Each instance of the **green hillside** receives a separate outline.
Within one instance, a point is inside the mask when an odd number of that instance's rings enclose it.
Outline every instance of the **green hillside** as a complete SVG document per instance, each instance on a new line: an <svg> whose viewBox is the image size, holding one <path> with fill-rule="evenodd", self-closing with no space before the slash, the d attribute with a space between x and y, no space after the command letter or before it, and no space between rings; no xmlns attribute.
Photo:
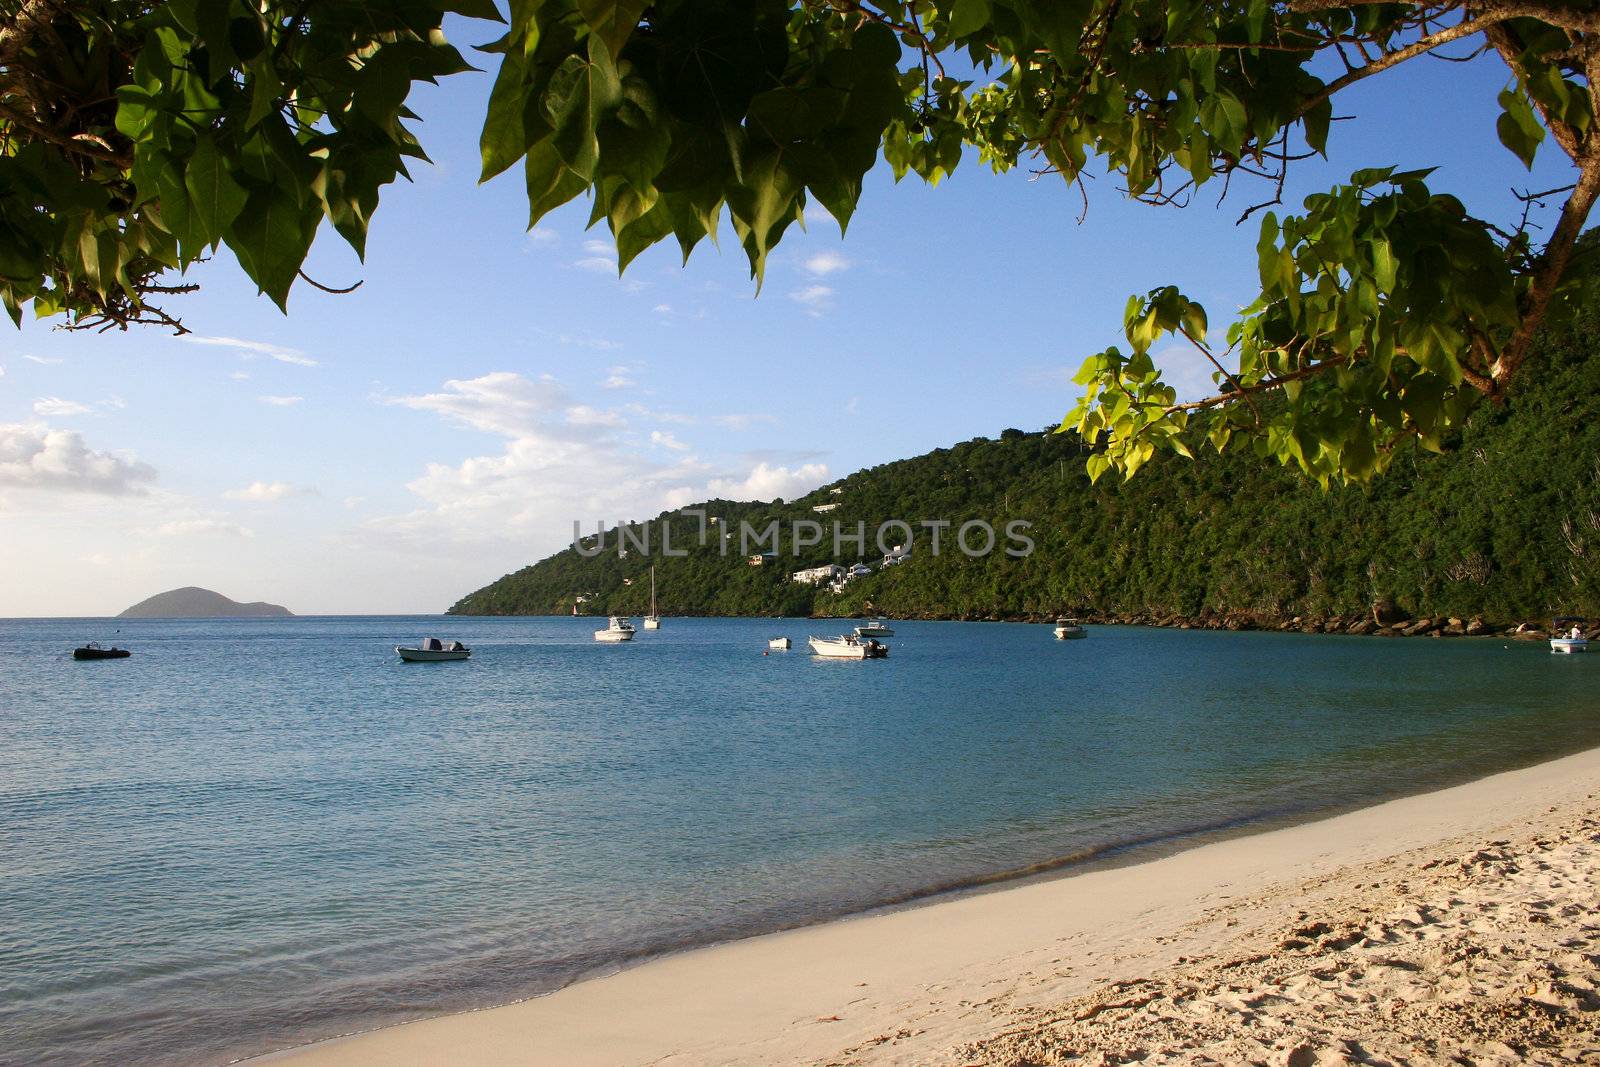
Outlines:
<svg viewBox="0 0 1600 1067"><path fill-rule="evenodd" d="M659 553L659 527L670 524L673 547L694 545L701 520L680 511L651 522L652 552L618 557L611 533L603 555L586 559L570 548L466 596L450 610L459 614L568 614L581 593L583 614L641 614L648 608L650 564L655 562L662 614L856 614L869 609L899 617L992 618L1074 612L1107 616L1251 616L1259 620L1366 615L1375 601L1390 600L1408 616L1474 616L1504 622L1566 614L1600 615L1600 296L1593 294L1570 329L1544 338L1522 390L1503 408L1484 406L1442 456L1411 451L1370 487L1323 490L1252 455L1196 448L1197 460L1165 459L1126 484L1088 484L1079 440L1063 435L1013 430L856 473L799 501L763 503L708 502L702 506L725 530L782 520L786 532L780 559L750 567L735 540L723 555L716 540L680 559ZM867 524L870 574L835 594L788 581L792 571L833 561L830 543L795 554L786 531L797 518ZM954 527L979 517L1001 530L1010 520L1031 520L1036 549L1029 557L967 557L949 545ZM871 532L889 519L952 521L936 558L920 530L908 562L882 569ZM837 501L840 506L827 515L813 515L812 506ZM856 562L853 546L837 562Z"/></svg>

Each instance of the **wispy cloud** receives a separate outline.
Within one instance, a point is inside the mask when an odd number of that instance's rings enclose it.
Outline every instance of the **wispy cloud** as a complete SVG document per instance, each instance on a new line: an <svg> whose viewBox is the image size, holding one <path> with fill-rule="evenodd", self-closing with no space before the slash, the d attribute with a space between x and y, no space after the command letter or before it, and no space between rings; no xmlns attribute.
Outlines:
<svg viewBox="0 0 1600 1067"><path fill-rule="evenodd" d="M569 334L560 334L556 339L560 344L599 351L612 351L619 350L625 347L622 343L606 338L587 335Z"/></svg>
<svg viewBox="0 0 1600 1067"><path fill-rule="evenodd" d="M226 491L223 495L225 499L248 502L271 502L295 496L315 496L319 494L315 488L298 486L282 481L270 482L257 481L242 489Z"/></svg>
<svg viewBox="0 0 1600 1067"><path fill-rule="evenodd" d="M607 242L591 239L583 242L582 248L585 255L574 261L572 265L578 269L595 272L616 272L617 266L614 248Z"/></svg>
<svg viewBox="0 0 1600 1067"><path fill-rule="evenodd" d="M607 376L601 384L603 389L612 390L629 388L637 384L636 380L629 376L634 372L630 367L623 365L615 365L607 368Z"/></svg>
<svg viewBox="0 0 1600 1067"><path fill-rule="evenodd" d="M262 395L258 397L260 402L271 406L286 407L301 404L305 397L296 395Z"/></svg>
<svg viewBox="0 0 1600 1067"><path fill-rule="evenodd" d="M794 499L828 482L830 478L828 465L820 463L805 464L794 468L758 463L748 476L742 479L732 478L713 479L707 487L710 495L735 500L751 500Z"/></svg>
<svg viewBox="0 0 1600 1067"><path fill-rule="evenodd" d="M789 294L792 299L804 306L809 314L815 317L820 315L831 305L835 290L828 286L819 284L814 284L793 291Z"/></svg>
<svg viewBox="0 0 1600 1067"><path fill-rule="evenodd" d="M34 414L41 417L64 417L88 414L93 410L89 405L59 397L50 396L36 399L32 406Z"/></svg>
<svg viewBox="0 0 1600 1067"><path fill-rule="evenodd" d="M320 366L320 361L308 357L300 350L270 343L220 336L209 336L188 334L179 339L189 343L229 348L248 358L262 356L287 364L309 367Z"/></svg>
<svg viewBox="0 0 1600 1067"><path fill-rule="evenodd" d="M26 360L37 364L50 366L62 364L64 362L61 358L49 357L43 357L32 354L25 354L22 358Z"/></svg>
<svg viewBox="0 0 1600 1067"><path fill-rule="evenodd" d="M137 532L142 532L162 537L177 538L199 536L221 536L245 538L254 538L254 531L241 525L223 520L206 518L197 518L171 521Z"/></svg>
<svg viewBox="0 0 1600 1067"><path fill-rule="evenodd" d="M816 277L825 276L848 269L851 264L847 258L837 252L826 251L815 254L807 258L803 264L804 270Z"/></svg>
<svg viewBox="0 0 1600 1067"><path fill-rule="evenodd" d="M669 433L661 431L651 431L650 440L653 445L677 451L686 451L691 447Z"/></svg>

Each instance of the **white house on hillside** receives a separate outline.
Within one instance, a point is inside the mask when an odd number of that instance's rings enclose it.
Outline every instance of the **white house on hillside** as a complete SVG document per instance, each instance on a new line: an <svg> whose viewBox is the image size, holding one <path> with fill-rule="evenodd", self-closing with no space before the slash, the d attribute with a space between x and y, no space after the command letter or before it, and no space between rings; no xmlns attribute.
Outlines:
<svg viewBox="0 0 1600 1067"><path fill-rule="evenodd" d="M846 573L845 569L836 563L794 572L790 579L795 582L812 585L836 581L843 577Z"/></svg>

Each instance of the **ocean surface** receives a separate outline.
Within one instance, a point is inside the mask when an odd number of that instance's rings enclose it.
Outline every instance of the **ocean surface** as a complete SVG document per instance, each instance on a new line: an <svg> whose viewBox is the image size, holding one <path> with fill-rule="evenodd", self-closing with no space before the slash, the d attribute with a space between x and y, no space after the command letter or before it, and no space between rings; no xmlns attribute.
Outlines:
<svg viewBox="0 0 1600 1067"><path fill-rule="evenodd" d="M815 660L803 638L845 626L811 621L675 619L623 646L594 643L595 619L304 618L264 621L0 621L0 1063L38 1065L218 1064L331 1035L535 995L656 953L832 917L1062 863L1128 858L1227 832L1450 783L1600 744L1600 655L1554 658L1543 644L1488 640L1401 640L1094 627L1088 640L1056 643L1045 625L899 622L887 661ZM402 665L391 646L429 635L462 639L476 650L467 663ZM74 663L70 648L95 638L135 649L131 660ZM763 655L767 637L792 636L797 650Z"/></svg>

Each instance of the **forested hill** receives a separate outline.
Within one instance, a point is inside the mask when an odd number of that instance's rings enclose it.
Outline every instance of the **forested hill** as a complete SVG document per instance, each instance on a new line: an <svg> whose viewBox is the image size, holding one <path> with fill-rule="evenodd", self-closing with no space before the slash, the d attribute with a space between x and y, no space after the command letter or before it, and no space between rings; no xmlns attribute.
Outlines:
<svg viewBox="0 0 1600 1067"><path fill-rule="evenodd" d="M1107 616L1357 617L1387 599L1405 616L1475 616L1506 622L1563 614L1600 615L1600 300L1592 298L1571 328L1545 338L1520 391L1503 409L1484 405L1442 456L1412 451L1369 487L1325 491L1243 450L1222 455L1196 447L1197 461L1164 458L1126 484L1089 484L1075 437L1013 430L856 473L799 501L758 504L712 501L700 506L729 530L784 520L782 557L750 567L736 539L723 556L715 539L681 559L660 555L659 527L670 523L673 547L693 545L701 520L679 511L651 521L651 556L634 549L620 559L610 532L601 555L586 559L570 548L462 598L450 611L460 614L568 614L581 594L583 614L643 614L649 606L649 567L655 563L661 614L852 614L870 610L898 617L1003 618L1069 612ZM870 533L886 519L963 521L984 518L1000 530L1012 519L1031 520L1036 550L1027 558L968 558L946 541L935 558L920 530L909 561L883 569ZM875 571L836 594L788 581L799 568L834 562L831 543L793 555L788 523L799 519L867 525L869 543L862 557ZM828 514L813 514L814 504L840 504ZM853 545L839 563L857 561Z"/></svg>

